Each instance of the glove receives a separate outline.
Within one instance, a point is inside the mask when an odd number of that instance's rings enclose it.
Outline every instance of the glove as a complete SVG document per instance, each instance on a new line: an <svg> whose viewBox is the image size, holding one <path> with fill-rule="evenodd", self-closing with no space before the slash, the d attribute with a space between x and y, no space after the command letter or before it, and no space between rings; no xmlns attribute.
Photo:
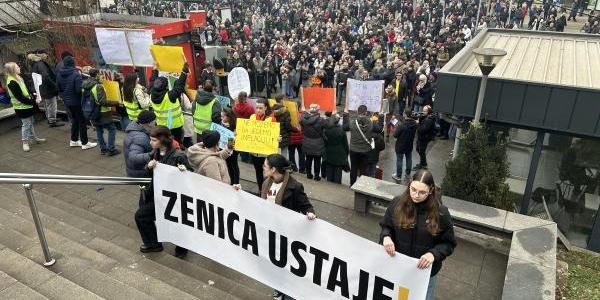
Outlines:
<svg viewBox="0 0 600 300"><path fill-rule="evenodd" d="M189 66L187 62L185 62L183 67L182 72L187 74L188 72L189 74Z"/></svg>

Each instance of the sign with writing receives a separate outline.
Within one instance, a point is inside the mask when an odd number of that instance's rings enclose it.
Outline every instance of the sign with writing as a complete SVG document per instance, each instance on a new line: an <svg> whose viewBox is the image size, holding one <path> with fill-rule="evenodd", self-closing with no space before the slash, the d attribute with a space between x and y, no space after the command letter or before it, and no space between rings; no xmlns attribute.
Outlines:
<svg viewBox="0 0 600 300"><path fill-rule="evenodd" d="M257 280L296 299L412 300L425 299L431 268L419 270L415 259L398 253L391 258L382 246L319 219L309 221L306 216L243 191L236 191L229 185L192 172L182 172L172 166L158 164L154 171L154 198L158 241L170 242L188 249Z"/></svg>
<svg viewBox="0 0 600 300"><path fill-rule="evenodd" d="M219 148L224 149L225 149L230 139L235 139L235 135L234 132L223 126L215 123L211 123L210 131L211 130L213 130L219 132L220 136L219 144Z"/></svg>
<svg viewBox="0 0 600 300"><path fill-rule="evenodd" d="M156 63L159 70L164 72L179 73L182 71L185 60L184 52L182 47L176 46L168 46L152 45L150 48L151 53Z"/></svg>
<svg viewBox="0 0 600 300"><path fill-rule="evenodd" d="M335 88L326 88L314 87L308 88L304 87L306 88L302 88L301 93L304 106L305 109L308 109L309 105L314 103L319 105L321 111L335 111L335 96L336 92Z"/></svg>
<svg viewBox="0 0 600 300"><path fill-rule="evenodd" d="M152 46L152 34L151 30L138 30L115 28L95 28L96 36L101 53L104 60L107 64L137 66L153 66L153 60L150 51L150 46Z"/></svg>
<svg viewBox="0 0 600 300"><path fill-rule="evenodd" d="M278 140L280 133L280 124L276 122L261 121L245 119L237 119L236 128L236 137L235 150L243 152L247 152L267 155L279 152L278 151Z"/></svg>
<svg viewBox="0 0 600 300"><path fill-rule="evenodd" d="M231 107L231 102L229 97L217 95L216 94L217 100L220 104L221 105L221 109L228 108L226 107Z"/></svg>
<svg viewBox="0 0 600 300"><path fill-rule="evenodd" d="M119 84L117 81L113 81L105 80L101 82L104 88L107 100L116 102L120 102L122 101L120 89Z"/></svg>
<svg viewBox="0 0 600 300"><path fill-rule="evenodd" d="M360 105L365 105L370 112L380 112L382 104L382 99L384 80L372 81L361 81L352 79L348 79L347 94L347 101L346 106L348 110L356 111Z"/></svg>
<svg viewBox="0 0 600 300"><path fill-rule="evenodd" d="M40 74L33 72L30 74L32 75L32 79L34 84L34 88L36 93L36 97L41 100L40 87L42 84L43 83L41 74Z"/></svg>
<svg viewBox="0 0 600 300"><path fill-rule="evenodd" d="M251 92L250 81L248 73L244 68L240 67L236 67L231 70L228 75L227 81L228 87L228 91L231 98L236 99L240 92L244 91L249 96Z"/></svg>

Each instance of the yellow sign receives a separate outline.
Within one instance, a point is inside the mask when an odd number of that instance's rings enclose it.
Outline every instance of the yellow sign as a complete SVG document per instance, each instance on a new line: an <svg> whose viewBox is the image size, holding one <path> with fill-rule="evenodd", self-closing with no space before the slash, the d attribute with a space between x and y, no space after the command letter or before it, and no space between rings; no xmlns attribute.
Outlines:
<svg viewBox="0 0 600 300"><path fill-rule="evenodd" d="M197 92L197 90L191 89L186 89L186 93L190 100L190 102L196 101L195 100Z"/></svg>
<svg viewBox="0 0 600 300"><path fill-rule="evenodd" d="M236 132L235 150L243 152L247 152L266 155L277 153L279 145L278 140L280 133L280 124L276 122L249 120L250 119L237 119L236 128Z"/></svg>
<svg viewBox="0 0 600 300"><path fill-rule="evenodd" d="M174 46L165 46L153 45L149 48L157 65L159 71L165 72L169 72L178 73L182 71L183 66L185 62L185 58L184 53L182 47Z"/></svg>
<svg viewBox="0 0 600 300"><path fill-rule="evenodd" d="M272 108L276 103L276 100L271 98L272 99L268 99L269 106Z"/></svg>
<svg viewBox="0 0 600 300"><path fill-rule="evenodd" d="M290 113L292 127L298 127L299 125L298 111L296 103L293 101L283 101L284 106L287 108Z"/></svg>
<svg viewBox="0 0 600 300"><path fill-rule="evenodd" d="M119 84L117 81L104 80L103 82L102 80L102 85L104 88L107 100L115 102L122 102L121 94Z"/></svg>

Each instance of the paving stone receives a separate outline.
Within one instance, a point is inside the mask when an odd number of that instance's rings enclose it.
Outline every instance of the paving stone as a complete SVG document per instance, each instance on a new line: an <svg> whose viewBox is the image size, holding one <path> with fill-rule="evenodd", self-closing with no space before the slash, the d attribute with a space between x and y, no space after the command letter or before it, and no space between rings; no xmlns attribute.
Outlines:
<svg viewBox="0 0 600 300"><path fill-rule="evenodd" d="M469 285L473 287L477 286L480 277L481 271L481 265L477 265L455 260L452 256L451 256L446 259L443 262L442 270L443 276L450 278L454 281L461 282Z"/></svg>

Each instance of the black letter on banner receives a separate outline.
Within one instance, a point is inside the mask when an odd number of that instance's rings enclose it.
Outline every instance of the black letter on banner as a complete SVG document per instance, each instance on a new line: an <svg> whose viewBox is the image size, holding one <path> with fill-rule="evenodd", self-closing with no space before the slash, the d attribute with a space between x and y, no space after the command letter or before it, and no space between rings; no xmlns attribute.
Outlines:
<svg viewBox="0 0 600 300"><path fill-rule="evenodd" d="M391 282L377 276L375 276L374 288L373 295L373 299L389 300L393 299L383 293L383 288L387 288L393 291L395 285Z"/></svg>
<svg viewBox="0 0 600 300"><path fill-rule="evenodd" d="M352 300L366 300L367 298L368 289L369 281L369 273L363 270L360 270L359 285L359 287L358 294L353 296Z"/></svg>
<svg viewBox="0 0 600 300"><path fill-rule="evenodd" d="M178 222L178 218L174 216L170 215L175 205L177 198L177 193L172 192L165 190L164 189L162 195L166 197L169 197L169 200L166 209L164 213L164 218L170 221L174 222Z"/></svg>
<svg viewBox="0 0 600 300"><path fill-rule="evenodd" d="M225 239L225 232L224 225L225 227L224 221L225 223L224 216L224 209L220 207L217 207L218 223L218 237L222 239Z"/></svg>
<svg viewBox="0 0 600 300"><path fill-rule="evenodd" d="M329 274L329 277L327 285L327 289L335 293L335 287L338 286L341 288L341 295L346 298L349 298L348 278L347 271L347 264L345 261L341 260L336 257L333 258L331 270ZM337 280L338 276L338 272L340 276L340 280Z"/></svg>
<svg viewBox="0 0 600 300"><path fill-rule="evenodd" d="M291 252L294 257L298 263L299 267L296 269L292 265L290 269L293 274L299 277L303 277L306 275L307 269L306 263L302 256L300 255L299 251L302 250L306 252L307 246L301 242L297 241L293 241L291 244Z"/></svg>
<svg viewBox="0 0 600 300"><path fill-rule="evenodd" d="M188 219L188 215L191 214L193 215L193 210L189 208L187 204L193 202L193 198L183 194L181 194L181 203L180 201L181 210L182 224L192 227L194 227L194 223Z"/></svg>
<svg viewBox="0 0 600 300"><path fill-rule="evenodd" d="M239 240L235 239L234 232L234 221L239 221L239 217L236 213L232 212L228 214L227 221L228 235L230 240L234 245L239 246Z"/></svg>
<svg viewBox="0 0 600 300"><path fill-rule="evenodd" d="M206 202L200 199L197 199L197 207L196 211L197 217L197 226L199 230L203 230L209 234L214 235L214 208L213 204L209 203L208 211L206 207Z"/></svg>
<svg viewBox="0 0 600 300"><path fill-rule="evenodd" d="M318 249L311 247L309 251L309 252L315 256L314 268L313 275L313 283L319 285L321 285L321 276L323 264L323 260L328 260L329 255L326 253Z"/></svg>
<svg viewBox="0 0 600 300"><path fill-rule="evenodd" d="M252 246L252 253L257 256L259 255L258 250L257 239L257 235L255 226L254 222L245 219L244 228L242 242L242 248L246 250L248 250L248 246Z"/></svg>
<svg viewBox="0 0 600 300"><path fill-rule="evenodd" d="M277 260L276 253L276 246L277 234L269 229L269 256L272 263L276 266L280 268L284 268L287 263L287 237L281 235L280 242L280 258L281 259Z"/></svg>

